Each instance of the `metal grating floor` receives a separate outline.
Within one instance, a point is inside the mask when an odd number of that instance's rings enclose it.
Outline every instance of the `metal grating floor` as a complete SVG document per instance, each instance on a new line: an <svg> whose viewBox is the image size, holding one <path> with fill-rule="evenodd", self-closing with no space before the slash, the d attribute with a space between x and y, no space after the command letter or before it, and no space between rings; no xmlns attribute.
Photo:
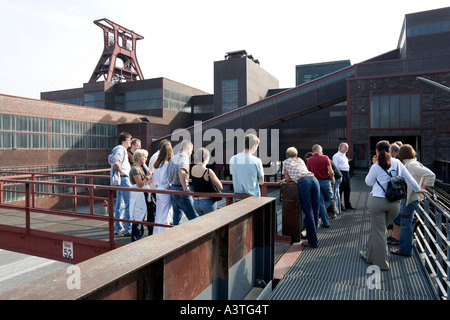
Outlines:
<svg viewBox="0 0 450 320"><path fill-rule="evenodd" d="M273 300L434 300L438 299L432 287L428 277L424 272L420 260L416 254L409 258L389 254L390 270L380 272L380 284L379 289L369 287L373 270L367 268L371 266L360 257L359 251L364 250L370 228L370 221L367 209L367 202L370 190L364 183L364 176L354 175L352 181L352 204L359 209L355 211L346 211L331 222L330 228L318 228L319 248L304 248L300 255L283 278L276 286L268 299Z"/></svg>

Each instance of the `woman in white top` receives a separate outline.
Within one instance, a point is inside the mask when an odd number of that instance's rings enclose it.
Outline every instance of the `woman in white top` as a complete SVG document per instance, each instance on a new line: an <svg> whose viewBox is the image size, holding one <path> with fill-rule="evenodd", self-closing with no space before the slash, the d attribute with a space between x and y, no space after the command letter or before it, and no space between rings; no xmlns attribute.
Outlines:
<svg viewBox="0 0 450 320"><path fill-rule="evenodd" d="M167 170L169 162L173 155L173 151L170 143L163 143L160 148L158 156L154 164L153 182L157 190L169 190L169 184L167 178ZM156 203L155 224L167 225L171 224L172 220L173 211L171 201L171 194L156 193ZM168 227L160 226L155 226L153 230L153 235L166 229Z"/></svg>
<svg viewBox="0 0 450 320"><path fill-rule="evenodd" d="M387 260L387 246L386 239L387 227L395 218L400 210L400 201L390 202L386 199L384 190L386 190L391 177L387 174L385 170L389 172L394 176L398 175L404 177L408 185L416 192L422 192L421 188L399 160L391 157L389 153L390 145L388 141L379 141L376 146L376 154L373 158L373 163L365 179L366 184L372 187L371 195L368 201L368 207L371 219L371 232L368 240L366 244L366 251L360 251L361 256L368 262L378 266L382 270L389 270L389 264Z"/></svg>
<svg viewBox="0 0 450 320"><path fill-rule="evenodd" d="M148 153L145 149L139 149L134 152L133 157L134 163L130 170L130 181L132 185L131 188L144 188L148 189L149 185L152 181L150 172L147 176L143 170L142 166L147 161ZM136 221L143 221L147 212L147 206L144 192L136 191L132 191L130 194L130 219ZM131 233L131 241L135 241L141 239L144 235L144 229L142 224L133 223Z"/></svg>

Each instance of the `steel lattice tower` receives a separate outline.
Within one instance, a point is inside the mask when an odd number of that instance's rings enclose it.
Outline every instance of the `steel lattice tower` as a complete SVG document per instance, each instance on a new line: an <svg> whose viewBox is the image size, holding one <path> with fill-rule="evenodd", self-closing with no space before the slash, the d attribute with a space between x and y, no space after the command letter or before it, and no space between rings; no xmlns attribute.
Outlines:
<svg viewBox="0 0 450 320"><path fill-rule="evenodd" d="M144 79L136 58L136 41L144 38L133 31L127 29L107 19L100 19L93 22L103 29L104 37L104 48L103 53L88 83L96 82L102 75L106 81L115 83L135 81ZM118 59L124 63L121 67L117 65Z"/></svg>

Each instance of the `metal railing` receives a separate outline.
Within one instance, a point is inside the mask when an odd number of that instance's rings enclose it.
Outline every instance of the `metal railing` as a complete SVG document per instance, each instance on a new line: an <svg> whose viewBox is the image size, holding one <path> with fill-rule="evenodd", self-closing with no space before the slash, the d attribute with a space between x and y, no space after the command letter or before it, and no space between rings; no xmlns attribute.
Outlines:
<svg viewBox="0 0 450 320"><path fill-rule="evenodd" d="M9 175L0 177L0 210L15 212L16 222L11 225L0 223L0 247L21 252L30 252L31 248L36 251L31 253L48 258L71 263L77 263L121 246L125 240L118 241L114 234L114 225L116 221L152 226L173 227L173 225L166 225L143 221L138 221L115 218L114 211L115 193L120 190L129 191L148 192L148 189L115 187L93 183L95 178L99 182L104 181L109 185L109 175L101 175L110 169L76 172L52 173L0 172ZM46 217L40 220L64 219L68 221L78 219L91 222L83 222L88 225L99 225L98 222L102 222L107 231L96 233L95 237L83 236L83 232L78 232L67 227L62 230L45 231L35 227L31 220L39 214ZM220 195L226 199L225 206L233 203L233 198L246 198L248 195L225 192ZM165 190L153 190L152 193L158 193L196 196L200 193ZM279 182L265 182L261 187L262 196L267 196L269 186L279 186ZM16 201L4 201L8 193L20 195ZM66 255L62 249L65 243L69 243L73 255ZM106 212L98 210L98 206L107 202ZM80 212L79 207L84 206L89 208L88 212ZM201 193L201 196L214 196L218 194ZM232 181L221 181L225 185L232 184Z"/></svg>
<svg viewBox="0 0 450 320"><path fill-rule="evenodd" d="M450 238L449 229L450 218L449 209L444 202L440 201L439 197L434 190L427 189L431 193L425 193L425 200L420 204L419 209L415 211L415 216L419 219L420 225L417 229L414 237L416 245L416 248L423 263L425 270L430 277L435 290L442 300L448 300L450 293Z"/></svg>
<svg viewBox="0 0 450 320"><path fill-rule="evenodd" d="M266 288L270 291L274 270L275 222L276 206L274 198L262 197L250 197L215 212L207 214L189 222L135 242L130 246L124 246L69 267L70 272L60 271L0 295L0 299L21 300L43 299L48 300L75 300L79 299L96 300L104 299L159 300L189 300L193 299L208 300L242 300L255 288Z"/></svg>

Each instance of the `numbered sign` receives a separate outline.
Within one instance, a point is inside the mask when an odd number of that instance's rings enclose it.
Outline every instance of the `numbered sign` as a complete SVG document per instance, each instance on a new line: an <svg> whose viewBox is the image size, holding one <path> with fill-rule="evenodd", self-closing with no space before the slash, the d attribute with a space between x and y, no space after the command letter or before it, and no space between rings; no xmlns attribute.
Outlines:
<svg viewBox="0 0 450 320"><path fill-rule="evenodd" d="M64 258L73 259L73 242L63 241L63 256Z"/></svg>

